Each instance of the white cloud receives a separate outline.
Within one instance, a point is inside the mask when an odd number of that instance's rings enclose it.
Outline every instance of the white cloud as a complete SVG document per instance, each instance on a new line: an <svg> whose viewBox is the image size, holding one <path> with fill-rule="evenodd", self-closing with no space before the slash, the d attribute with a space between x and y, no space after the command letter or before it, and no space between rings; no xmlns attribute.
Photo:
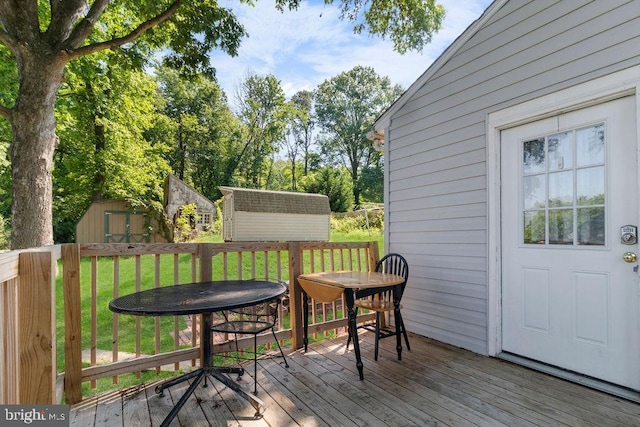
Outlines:
<svg viewBox="0 0 640 427"><path fill-rule="evenodd" d="M249 37L243 40L237 57L233 58L221 52L213 54L213 65L217 70L218 80L232 102L235 89L249 70L258 74L272 74L280 80L287 97L302 89L312 90L325 80L359 65L373 67L379 75L389 76L392 81L406 88L418 78L441 53L489 6L490 0L440 0L447 13L442 29L433 38L432 42L420 53L396 54L390 42L364 35L353 35L351 23L340 21L338 7L304 1L297 11L278 12L270 1L257 1L255 7L240 5L235 1L227 0L221 4L233 9L240 21L249 33Z"/></svg>

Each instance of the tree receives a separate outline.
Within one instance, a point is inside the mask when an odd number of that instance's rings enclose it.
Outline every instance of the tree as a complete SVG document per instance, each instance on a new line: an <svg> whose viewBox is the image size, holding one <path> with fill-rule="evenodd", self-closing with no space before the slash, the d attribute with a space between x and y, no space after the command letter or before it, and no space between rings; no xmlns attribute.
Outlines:
<svg viewBox="0 0 640 427"><path fill-rule="evenodd" d="M163 192L159 184L170 170L165 158L166 146L163 141L154 143L148 139L147 134L158 120L157 107L160 103L156 84L151 76L122 62L112 54L102 52L94 56L82 58L71 64L66 71L66 79L57 102L58 133L60 141L55 153L53 215L54 235L57 241L73 241L75 225L92 201L107 199L127 199L132 206L140 206L153 211L159 216L162 211Z"/></svg>
<svg viewBox="0 0 640 427"><path fill-rule="evenodd" d="M15 65L18 88L12 103L4 101L0 106L0 115L10 123L13 138L9 150L12 176L12 248L22 248L53 243L52 220L52 174L54 150L58 142L54 105L58 90L64 79L64 69L69 62L97 52L116 49L137 41L144 41L150 50L167 49L166 62L187 72L210 69L208 54L212 49L221 49L234 55L245 32L232 13L213 0L186 1L182 0L119 0L95 0L90 3L85 0L60 0L56 1L0 1L0 43L11 52L11 63ZM391 38L398 51L421 47L440 26L445 11L432 0L376 1L367 9L361 0L340 0L344 18L356 23L355 29ZM301 0L276 0L276 8L297 8ZM330 5L334 0L324 0Z"/></svg>
<svg viewBox="0 0 640 427"><path fill-rule="evenodd" d="M286 102L284 92L278 80L272 75L260 76L249 72L235 94L238 105L237 114L243 126L243 145L234 162L234 169L239 173L242 185L250 185L254 188L269 188L269 178L271 169L273 165L273 157L278 150L284 136L285 125L289 112Z"/></svg>
<svg viewBox="0 0 640 427"><path fill-rule="evenodd" d="M180 76L178 72L167 67L160 67L157 71L160 90L165 102L164 111L167 121L157 128L154 137L159 141L165 141L172 146L170 162L175 174L211 200L215 200L221 196L217 186L228 184L225 171L229 168L229 164L235 161L235 153L240 150L240 124L227 105L226 93L210 78L203 74L187 79Z"/></svg>
<svg viewBox="0 0 640 427"><path fill-rule="evenodd" d="M362 168L359 180L359 186L362 190L361 194L361 198L363 202L383 203L384 199L384 179L382 166L379 163L374 165Z"/></svg>
<svg viewBox="0 0 640 427"><path fill-rule="evenodd" d="M372 67L357 66L352 69L322 83L317 89L315 99L315 109L318 122L323 136L322 149L327 158L339 160L350 172L353 188L354 201L356 210L360 205L360 195L362 191L360 179L362 168L367 168L376 163L380 155L375 149L372 142L365 136L372 127L375 120L403 91L399 85L392 85L389 78L378 76Z"/></svg>
<svg viewBox="0 0 640 427"><path fill-rule="evenodd" d="M310 148L313 141L313 131L315 124L313 109L313 92L303 90L294 94L290 102L291 108L290 119L287 128L287 134L285 140L285 145L287 156L291 165L291 189L296 192L297 184L297 179L296 166L299 154L302 154L304 167L303 175L307 175L309 168L309 160Z"/></svg>
<svg viewBox="0 0 640 427"><path fill-rule="evenodd" d="M353 203L353 193L349 177L349 173L343 168L334 168L330 166L326 166L318 170L311 172L301 180L301 188L306 192L326 195L329 199L331 212L345 212L349 210Z"/></svg>

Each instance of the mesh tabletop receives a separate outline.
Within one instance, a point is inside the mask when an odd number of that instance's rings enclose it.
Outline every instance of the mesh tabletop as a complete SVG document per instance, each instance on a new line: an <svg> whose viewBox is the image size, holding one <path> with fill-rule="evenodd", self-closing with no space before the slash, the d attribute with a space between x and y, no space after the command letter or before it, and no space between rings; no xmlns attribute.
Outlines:
<svg viewBox="0 0 640 427"><path fill-rule="evenodd" d="M275 299L287 291L286 284L261 280L227 280L225 281L217 281L177 285L150 289L119 297L109 303L110 310L117 313L153 316L209 313L224 310L246 307Z"/></svg>

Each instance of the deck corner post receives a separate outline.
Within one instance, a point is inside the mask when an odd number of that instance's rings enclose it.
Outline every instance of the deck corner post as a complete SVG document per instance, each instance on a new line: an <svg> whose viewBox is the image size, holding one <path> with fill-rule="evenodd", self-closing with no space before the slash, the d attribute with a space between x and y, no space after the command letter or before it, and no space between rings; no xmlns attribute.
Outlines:
<svg viewBox="0 0 640 427"><path fill-rule="evenodd" d="M18 316L19 392L19 404L53 404L56 396L56 379L57 375L56 360L55 290L56 260L55 253L48 251L20 252L19 259L20 282L18 292Z"/></svg>

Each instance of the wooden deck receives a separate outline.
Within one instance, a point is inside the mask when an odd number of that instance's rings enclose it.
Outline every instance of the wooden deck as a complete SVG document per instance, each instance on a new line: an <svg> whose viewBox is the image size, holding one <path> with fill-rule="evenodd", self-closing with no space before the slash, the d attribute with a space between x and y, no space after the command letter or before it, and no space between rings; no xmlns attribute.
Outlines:
<svg viewBox="0 0 640 427"><path fill-rule="evenodd" d="M365 380L358 380L352 348L345 352L345 337L314 345L308 353L294 352L288 356L290 368L284 368L280 358L259 361L259 397L266 405L266 411L260 419L255 419L252 406L216 381L207 388L199 387L174 420L172 426L387 426L558 426L640 426L640 405L500 360L481 356L414 335L410 336L411 352L404 351L402 361L397 360L394 339L382 340L379 361L373 361L373 342L371 332L361 335ZM158 426L187 387L187 383L175 387L161 397L154 393L155 382L90 398L71 408L71 426ZM249 363L242 381L247 390L252 390L253 363Z"/></svg>

